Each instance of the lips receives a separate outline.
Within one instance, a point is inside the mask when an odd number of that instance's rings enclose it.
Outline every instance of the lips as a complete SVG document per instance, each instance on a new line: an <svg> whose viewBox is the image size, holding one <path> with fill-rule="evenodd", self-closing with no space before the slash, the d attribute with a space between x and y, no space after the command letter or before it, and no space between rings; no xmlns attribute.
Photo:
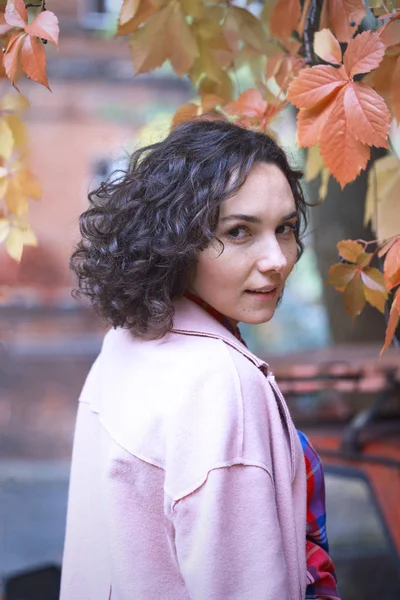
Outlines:
<svg viewBox="0 0 400 600"><path fill-rule="evenodd" d="M270 294L276 291L278 287L279 286L264 286L264 287L249 290L245 290L249 293L256 294Z"/></svg>

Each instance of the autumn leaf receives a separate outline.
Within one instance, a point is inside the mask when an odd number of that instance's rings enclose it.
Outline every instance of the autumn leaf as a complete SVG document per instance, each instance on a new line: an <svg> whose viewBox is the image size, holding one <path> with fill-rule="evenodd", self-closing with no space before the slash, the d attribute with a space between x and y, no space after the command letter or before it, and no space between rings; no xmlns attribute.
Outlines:
<svg viewBox="0 0 400 600"><path fill-rule="evenodd" d="M390 114L384 101L373 89L358 82L349 82L345 89L344 98L344 104L349 131L356 139L365 144L372 146L388 148L388 144L387 140L390 122Z"/></svg>
<svg viewBox="0 0 400 600"><path fill-rule="evenodd" d="M400 317L400 287L396 292L393 299L388 322L385 339L384 345L380 353L381 356L389 347L392 341L399 323Z"/></svg>
<svg viewBox="0 0 400 600"><path fill-rule="evenodd" d="M58 46L59 29L58 20L55 14L50 11L41 11L29 25L27 11L23 0L8 0L5 13L5 20L10 26L17 27L17 31L12 34L5 52L3 63L6 74L14 86L20 75L21 69L31 79L49 88L46 72L46 58L42 39L50 42Z"/></svg>
<svg viewBox="0 0 400 600"><path fill-rule="evenodd" d="M325 165L340 184L342 188L356 177L367 165L370 155L370 148L357 140L350 131L346 114L344 102L344 94L342 93L336 100L335 104L323 128L320 139L320 149Z"/></svg>
<svg viewBox="0 0 400 600"><path fill-rule="evenodd" d="M400 284L400 237L396 238L387 252L384 264L384 275L386 284L388 289L392 289Z"/></svg>
<svg viewBox="0 0 400 600"><path fill-rule="evenodd" d="M341 240L337 245L338 250L341 257L345 260L352 263L356 263L360 255L364 253L364 247L359 243L353 240Z"/></svg>
<svg viewBox="0 0 400 600"><path fill-rule="evenodd" d="M349 315L353 321L363 310L366 303L366 299L364 293L364 287L361 279L360 272L357 270L349 283L343 293L343 299L346 311Z"/></svg>
<svg viewBox="0 0 400 600"><path fill-rule="evenodd" d="M378 34L368 30L359 34L349 42L348 46L344 55L344 64L347 74L351 79L354 75L368 73L379 66L385 53L385 47Z"/></svg>
<svg viewBox="0 0 400 600"><path fill-rule="evenodd" d="M331 173L338 181L342 188L351 181L366 167L370 154L369 146L386 147L390 121L390 113L383 99L370 87L361 82L354 82L353 76L379 65L384 51L384 46L378 36L370 31L366 31L352 39L344 55L344 66L337 68L327 65L318 65L308 69L303 69L289 86L287 99L299 109L297 138L299 147L307 147L319 144L324 163ZM339 56L337 46L333 46L335 38L328 37L332 53L336 52L335 61Z"/></svg>
<svg viewBox="0 0 400 600"><path fill-rule="evenodd" d="M301 6L299 0L278 0L278 1L274 8L270 17L269 26L270 32L272 36L282 40L290 37L292 33L296 30L300 20L301 14Z"/></svg>
<svg viewBox="0 0 400 600"><path fill-rule="evenodd" d="M336 263L330 267L329 276L326 283L333 286L339 291L343 291L354 277L357 269L354 265L350 264Z"/></svg>
<svg viewBox="0 0 400 600"><path fill-rule="evenodd" d="M121 36L134 33L139 27L143 23L158 11L163 3L163 0L141 0L133 16L129 20L128 18L130 12L132 15L132 9L136 0L125 0L120 12L117 32L116 35Z"/></svg>
<svg viewBox="0 0 400 600"><path fill-rule="evenodd" d="M5 119L0 119L0 155L3 159L8 160L13 152L14 146L14 138L13 133L10 127Z"/></svg>
<svg viewBox="0 0 400 600"><path fill-rule="evenodd" d="M400 162L396 156L387 156L375 161L368 175L368 188L365 206L364 224L371 222L371 226L379 240L385 240L398 235L400 231L400 213L398 205L398 200L400 192Z"/></svg>
<svg viewBox="0 0 400 600"><path fill-rule="evenodd" d="M330 26L337 39L341 42L348 42L353 36L365 15L366 15L366 9L362 0L327 0L327 9Z"/></svg>
<svg viewBox="0 0 400 600"><path fill-rule="evenodd" d="M119 24L122 25L126 24L134 18L141 3L141 0L124 0L122 6L120 10L119 19Z"/></svg>
<svg viewBox="0 0 400 600"><path fill-rule="evenodd" d="M288 91L287 100L300 109L305 108L309 108L316 105L320 102L325 101L332 96L336 95L341 88L346 85L347 81L343 71L328 65L324 65L303 69L297 77L291 83Z"/></svg>
<svg viewBox="0 0 400 600"><path fill-rule="evenodd" d="M342 61L342 53L339 42L337 40L329 29L323 29L315 33L314 40L314 50L317 55L325 61L337 65L341 65Z"/></svg>
<svg viewBox="0 0 400 600"><path fill-rule="evenodd" d="M262 98L260 91L256 89L248 89L241 94L236 101L231 102L223 107L225 112L232 115L237 115L241 117L240 122L245 125L259 127L264 130L271 120L282 108L284 104L277 102L274 104L270 104ZM242 117L248 117L250 121L244 121Z"/></svg>
<svg viewBox="0 0 400 600"><path fill-rule="evenodd" d="M132 34L130 42L133 63L136 73L142 73L157 68L169 59L176 73L180 76L190 69L198 55L198 48L194 37L186 22L185 17L178 3L168 3L150 17L146 23Z"/></svg>

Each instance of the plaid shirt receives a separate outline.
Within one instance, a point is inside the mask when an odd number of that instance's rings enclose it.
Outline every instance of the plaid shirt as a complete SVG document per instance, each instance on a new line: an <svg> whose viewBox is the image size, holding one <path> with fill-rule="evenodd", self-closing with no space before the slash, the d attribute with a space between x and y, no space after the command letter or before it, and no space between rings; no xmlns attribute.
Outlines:
<svg viewBox="0 0 400 600"><path fill-rule="evenodd" d="M307 488L307 516L306 545L307 579L306 600L340 600L337 588L336 577L333 562L329 554L329 549L326 526L325 491L324 475L321 460L304 433L297 431L302 447L305 460ZM187 297L202 307L222 324L246 346L238 328L234 328L229 320L205 302L192 294L187 294Z"/></svg>

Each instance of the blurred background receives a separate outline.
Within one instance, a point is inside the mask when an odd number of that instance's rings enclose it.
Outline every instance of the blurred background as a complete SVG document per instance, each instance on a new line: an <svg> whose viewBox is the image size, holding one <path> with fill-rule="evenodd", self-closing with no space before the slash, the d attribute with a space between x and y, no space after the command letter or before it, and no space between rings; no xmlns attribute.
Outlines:
<svg viewBox="0 0 400 600"><path fill-rule="evenodd" d="M178 80L167 67L134 78L127 40L112 38L120 0L52 0L51 7L60 19L61 34L60 51L48 48L48 74L53 93L26 81L21 89L32 103L27 118L32 145L31 168L43 184L43 200L31 204L31 223L40 241L38 247L26 247L21 265L14 262L0 248L0 284L3 298L0 307L0 577L6 599L56 599L63 545L70 460L77 400L85 377L98 351L106 328L88 307L71 299L73 283L68 266L69 255L78 237L78 216L88 206L87 193L121 165L135 146L167 133L169 120L178 107L194 96L188 80ZM400 596L400 500L400 453L395 448L400 436L393 426L398 411L400 358L394 349L379 366L377 359L384 337L385 319L377 310L367 310L352 324L344 309L341 295L324 285L330 265L338 261L336 243L343 238L371 239L371 233L362 228L366 182L364 174L342 192L331 178L326 201L311 211L311 221L305 238L306 250L288 285L284 300L272 322L256 328L242 327L251 348L268 361L282 382L296 422L314 439L326 464L328 530L343 600L398 600ZM304 158L295 147L295 114L287 110L276 125L280 143L289 151L294 162L302 167ZM380 417L378 440L362 428L373 420L376 412ZM298 385L296 366L307 364L311 379ZM306 185L307 199L317 202L319 181ZM370 365L367 375L361 370Z"/></svg>

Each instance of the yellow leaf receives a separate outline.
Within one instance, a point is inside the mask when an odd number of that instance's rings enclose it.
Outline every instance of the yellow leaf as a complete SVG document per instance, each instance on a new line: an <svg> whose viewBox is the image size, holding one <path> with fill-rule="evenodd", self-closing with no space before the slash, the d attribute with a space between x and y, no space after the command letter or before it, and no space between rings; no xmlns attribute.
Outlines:
<svg viewBox="0 0 400 600"><path fill-rule="evenodd" d="M18 262L21 260L23 251L23 232L15 227L12 227L10 230L6 239L6 249L11 258Z"/></svg>
<svg viewBox="0 0 400 600"><path fill-rule="evenodd" d="M197 44L179 5L171 2L167 4L157 12L141 27L132 34L130 44L133 63L136 73L141 73L152 70L160 66L168 59L177 74L181 76L189 70L198 54Z"/></svg>
<svg viewBox="0 0 400 600"><path fill-rule="evenodd" d="M364 219L365 224L371 222L371 226L379 240L384 240L400 233L400 213L398 200L400 192L400 163L397 157L393 156L388 156L376 161L370 171L368 177L368 189L366 199Z"/></svg>
<svg viewBox="0 0 400 600"><path fill-rule="evenodd" d="M3 241L7 238L10 228L10 224L8 220L6 219L0 219L0 243L5 242Z"/></svg>
<svg viewBox="0 0 400 600"><path fill-rule="evenodd" d="M8 183L5 194L5 201L9 212L17 216L22 216L28 212L28 200L27 195L23 192L18 184L14 178L9 178Z"/></svg>
<svg viewBox="0 0 400 600"><path fill-rule="evenodd" d="M14 139L12 131L7 123L4 119L0 119L0 156L7 160L10 158L14 148Z"/></svg>
<svg viewBox="0 0 400 600"><path fill-rule="evenodd" d="M374 290L364 285L363 291L366 299L368 303L379 310L383 314L384 312L387 296L385 293Z"/></svg>
<svg viewBox="0 0 400 600"><path fill-rule="evenodd" d="M0 111L5 111L14 113L18 112L22 112L26 110L30 105L30 104L26 97L19 93L11 92L4 95L0 103Z"/></svg>
<svg viewBox="0 0 400 600"><path fill-rule="evenodd" d="M386 295L388 294L385 283L383 275L377 268L371 267L364 269L361 273L361 278L364 285L374 291L380 292Z"/></svg>
<svg viewBox="0 0 400 600"><path fill-rule="evenodd" d="M38 243L37 237L33 230L28 227L27 228L23 230L23 245L27 245L37 247Z"/></svg>
<svg viewBox="0 0 400 600"><path fill-rule="evenodd" d="M243 42L261 52L264 52L267 45L267 37L266 32L261 21L246 9L235 6L230 6L228 10L233 15L240 33Z"/></svg>
<svg viewBox="0 0 400 600"><path fill-rule="evenodd" d="M330 176L330 174L329 170L324 167L321 174L321 182L319 190L319 198L321 201L325 200L325 199L327 195Z"/></svg>
<svg viewBox="0 0 400 600"><path fill-rule="evenodd" d="M323 161L318 146L313 146L308 149L307 155L307 159L305 169L305 181L311 181L319 175L323 168Z"/></svg>
<svg viewBox="0 0 400 600"><path fill-rule="evenodd" d="M26 147L28 143L28 136L27 129L25 124L20 117L14 114L10 114L5 117L5 121L6 121L12 133L14 140L14 144L17 149L21 149Z"/></svg>
<svg viewBox="0 0 400 600"><path fill-rule="evenodd" d="M355 275L346 288L344 292L343 298L345 307L347 312L352 319L353 320L361 313L365 306L366 301L364 293L363 286L359 273L355 273Z"/></svg>
<svg viewBox="0 0 400 600"><path fill-rule="evenodd" d="M42 196L42 189L41 185L39 181L32 173L29 169L24 168L16 172L15 179L17 183L23 192L27 197L35 199L40 200Z"/></svg>
<svg viewBox="0 0 400 600"><path fill-rule="evenodd" d="M325 282L330 285L339 291L343 291L350 282L354 277L356 272L356 267L353 265L340 263L336 263L330 267L328 280Z"/></svg>
<svg viewBox="0 0 400 600"><path fill-rule="evenodd" d="M202 19L205 14L205 7L202 0L180 0L183 12L187 15L195 19Z"/></svg>
<svg viewBox="0 0 400 600"><path fill-rule="evenodd" d="M352 263L356 263L359 256L364 253L364 247L359 243L352 240L343 240L338 242L337 246L339 253L343 259Z"/></svg>
<svg viewBox="0 0 400 600"><path fill-rule="evenodd" d="M342 53L340 45L336 38L329 29L323 29L315 33L314 40L314 50L317 55L325 61L336 65L340 65L342 61Z"/></svg>

